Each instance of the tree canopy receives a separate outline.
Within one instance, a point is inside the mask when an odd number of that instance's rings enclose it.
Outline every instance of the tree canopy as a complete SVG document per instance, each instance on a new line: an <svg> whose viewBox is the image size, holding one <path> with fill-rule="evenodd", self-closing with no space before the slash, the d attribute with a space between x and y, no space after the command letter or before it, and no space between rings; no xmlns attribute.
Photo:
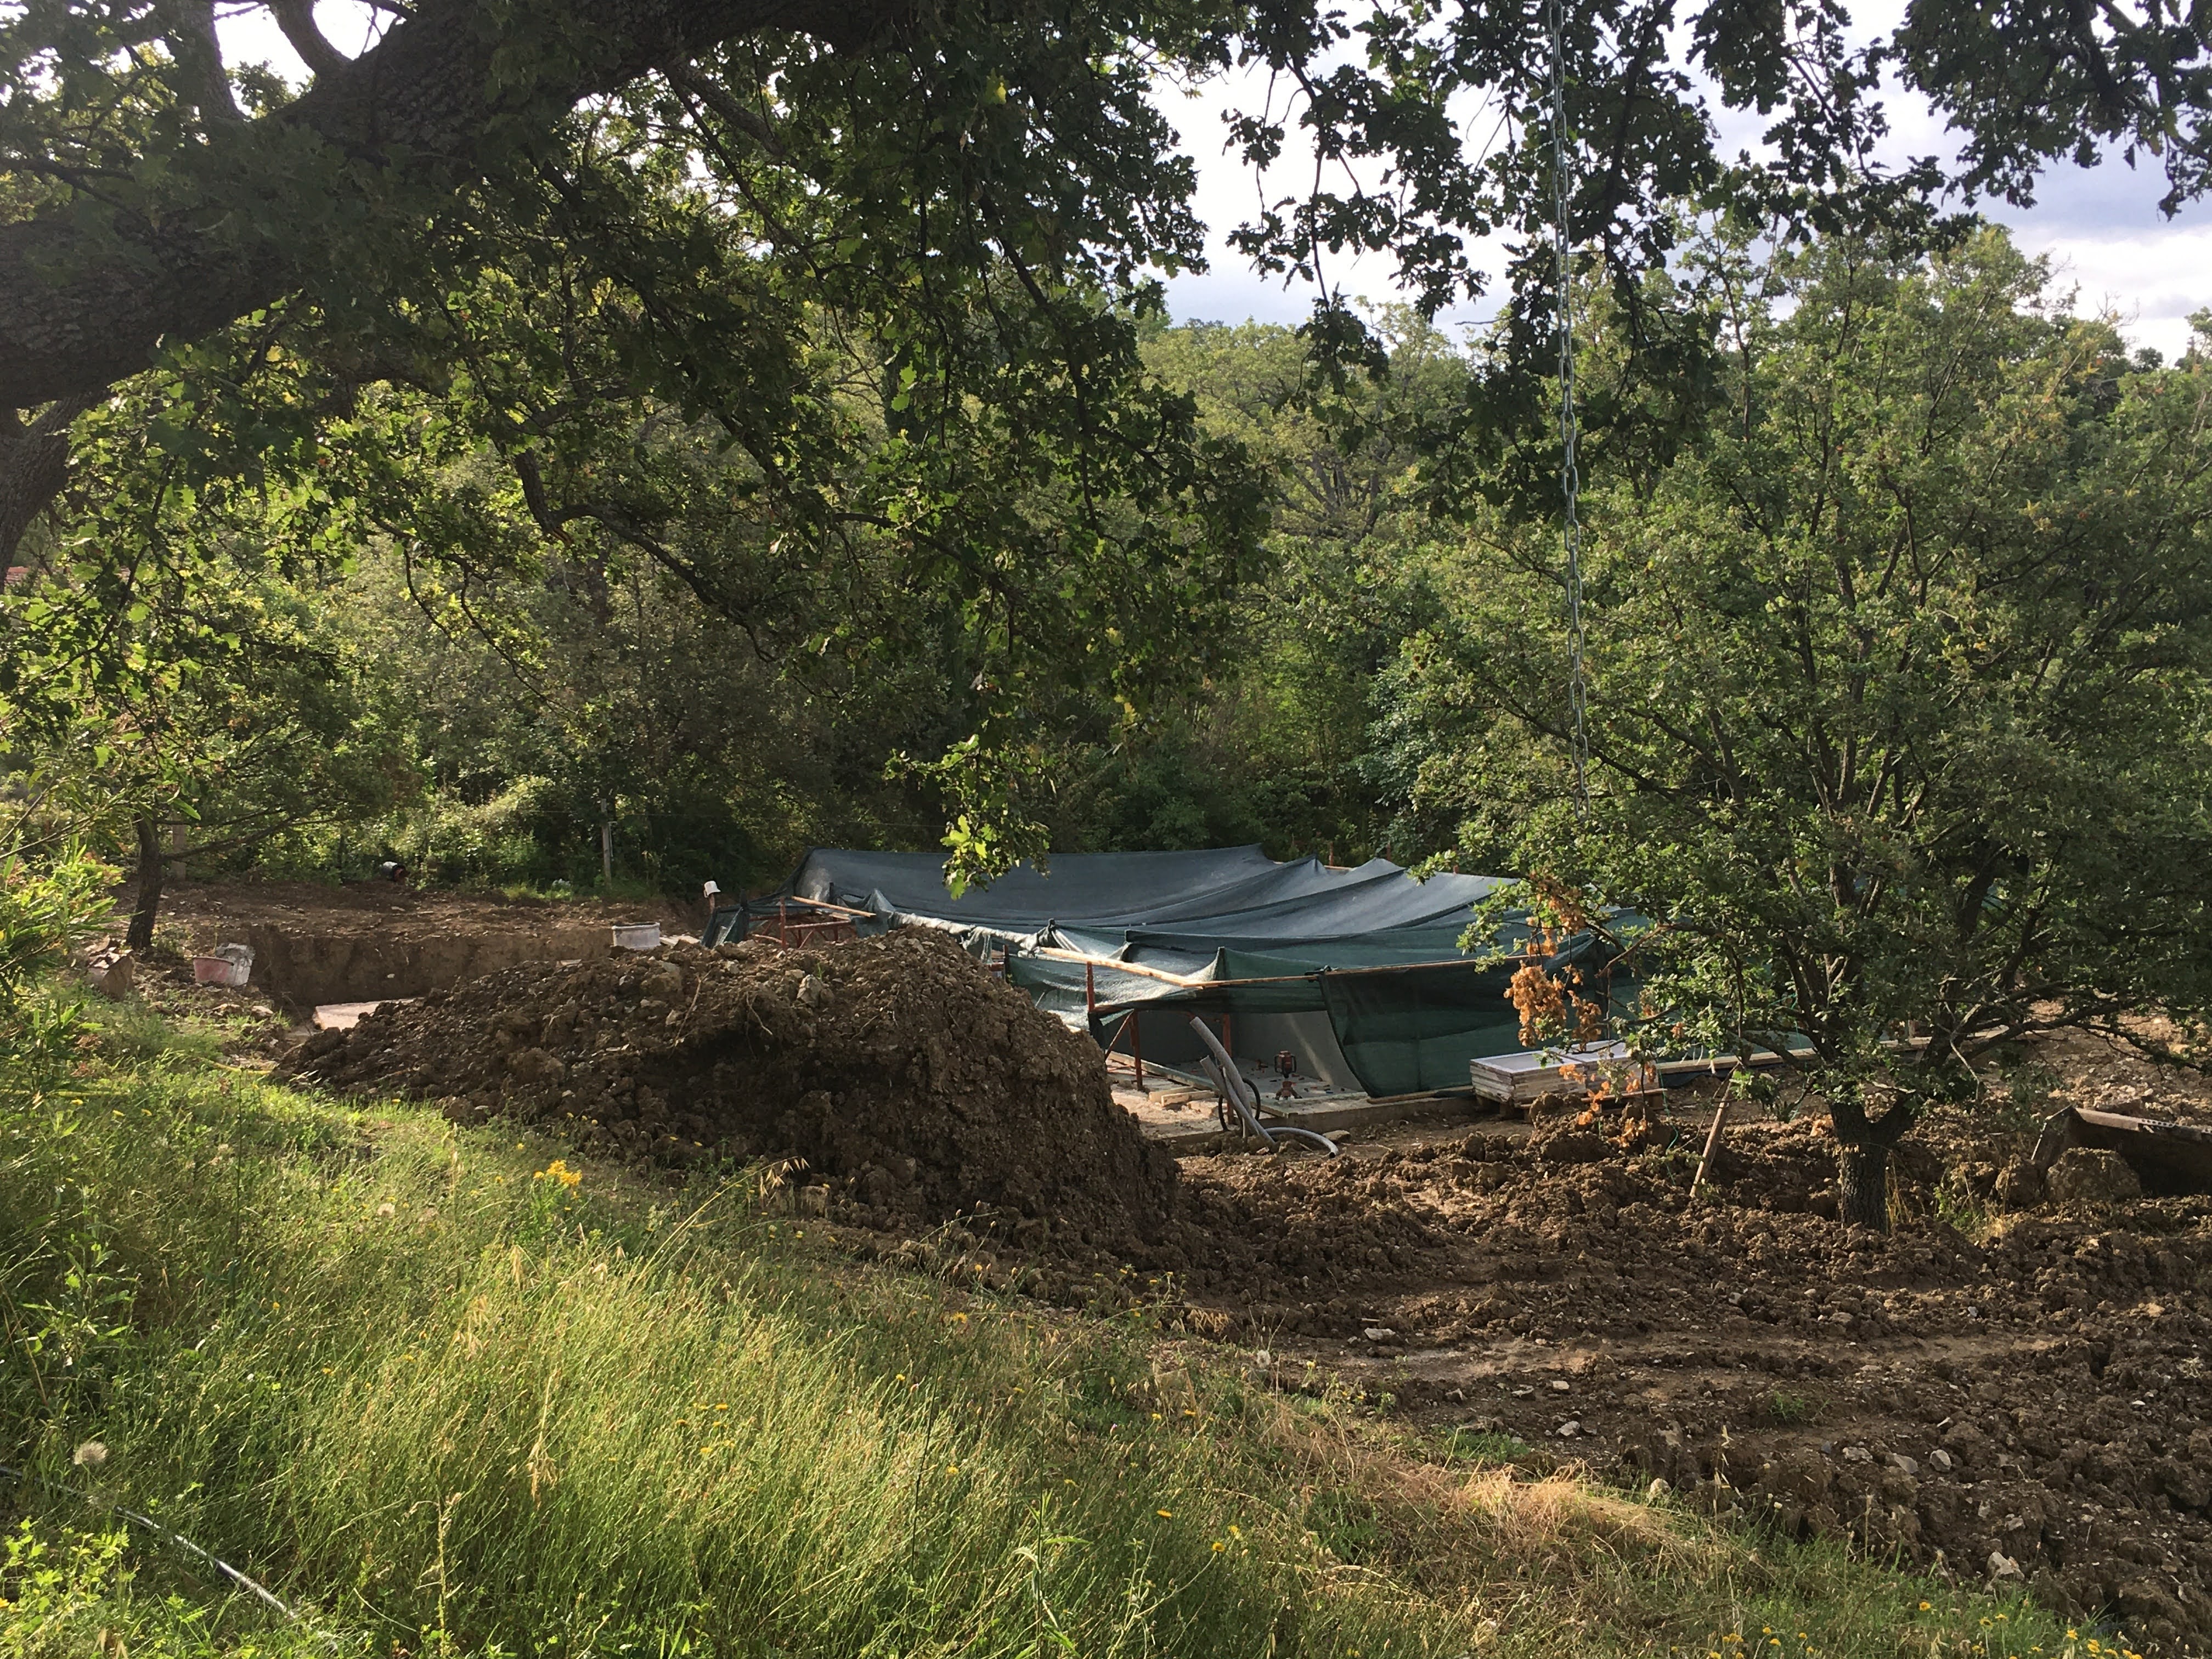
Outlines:
<svg viewBox="0 0 2212 1659"><path fill-rule="evenodd" d="M1860 1218L1880 1220L1881 1155L1927 1102L1971 1084L1972 1062L2025 1033L2167 1011L2188 1024L2212 1008L2212 376L2200 356L2171 370L2131 362L2110 326L2045 310L2046 273L1989 232L1933 260L1841 238L1766 267L1716 247L1715 302L1732 314L1726 404L1680 457L1649 479L1621 468L1595 489L1588 573L1589 805L1578 811L1567 776L1566 663L1548 544L1502 520L1476 529L1452 564L1448 622L1411 641L1396 674L1397 723L1468 854L1543 875L1614 940L1641 986L1631 1030L1651 1051L1740 1054L1798 1041L1844 1140L1865 1152ZM1640 920L1605 924L1607 905Z"/></svg>
<svg viewBox="0 0 2212 1659"><path fill-rule="evenodd" d="M939 322L1009 266L1043 314L1061 283L1109 295L1199 258L1189 165L1152 98L1156 83L1245 62L1265 64L1288 101L1242 112L1231 131L1254 162L1303 143L1317 161L1311 191L1266 206L1237 241L1263 268L1312 273L1328 250L1389 249L1424 306L1485 285L1465 241L1502 228L1520 237L1510 275L1527 298L1550 280L1533 229L1545 219L1542 102L1551 40L1542 9L1379 3L1348 15L1296 3L1122 0L1112 4L770 5L750 0L574 0L516 11L474 0L411 0L359 57L337 52L297 0L270 8L313 75L304 89L222 60L209 0L9 0L0 21L0 402L2 544L60 486L68 422L117 382L243 319L304 304L319 330L366 351L498 262L511 228L556 228L587 270L635 301L630 368L654 388L712 403L741 369L793 356L788 306L738 304L711 275L743 269L757 301L798 282L830 305L897 295L902 313ZM1885 175L1871 164L1885 75L1924 94L1963 134L1966 187L2026 200L2044 163L2111 144L2165 167L2171 208L2204 185L2212 72L2202 19L2161 3L2087 13L2051 1L1989 9L1921 0L1894 33L1858 45L1840 4L1708 5L1678 16L1671 0L1611 0L1565 19L1566 105L1577 149L1571 239L1601 264L1657 362L1684 347L1637 299L1676 245L1671 205L1683 198L1826 227L1868 218L1924 222L1932 162ZM648 133L742 232L696 283L684 279L700 229L639 212L635 148L603 142L610 121ZM1711 101L1770 117L1768 158L1752 165L1719 153ZM1540 305L1516 311L1523 365L1547 329ZM1351 316L1327 294L1320 340L1339 337ZM1091 346L1063 327L1054 349L1075 369Z"/></svg>

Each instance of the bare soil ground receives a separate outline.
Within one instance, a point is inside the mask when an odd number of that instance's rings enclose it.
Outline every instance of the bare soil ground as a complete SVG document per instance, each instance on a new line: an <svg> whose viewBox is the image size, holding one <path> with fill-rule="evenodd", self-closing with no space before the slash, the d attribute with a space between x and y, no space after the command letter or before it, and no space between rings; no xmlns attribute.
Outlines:
<svg viewBox="0 0 2212 1659"><path fill-rule="evenodd" d="M380 882L342 886L300 881L172 881L163 900L155 942L166 951L185 956L223 942L250 944L256 952L252 985L296 1016L324 1003L419 996L525 961L605 956L612 924L660 921L665 933L696 929L702 917L666 903L520 898L444 892ZM125 891L111 932L120 939L131 897Z"/></svg>
<svg viewBox="0 0 2212 1659"><path fill-rule="evenodd" d="M1187 1322L1264 1351L1281 1381L1335 1378L1427 1424L1641 1483L1654 1480L1796 1535L1826 1534L1978 1579L2020 1577L2046 1603L2075 1616L2116 1619L2137 1641L2172 1652L2212 1646L2212 1198L2005 1210L1994 1197L1999 1172L2032 1146L2036 1117L2058 1103L2212 1121L2212 1087L2201 1074L2154 1065L2100 1039L2072 1036L2022 1054L1986 1102L1922 1126L1899 1158L1896 1230L1886 1238L1838 1224L1826 1121L1732 1124L1722 1181L1693 1202L1687 1185L1712 1103L1692 1098L1631 1146L1574 1123L1390 1126L1334 1161L1236 1156L1185 1160L1184 1207L1237 1227L1243 1261L1186 1272Z"/></svg>
<svg viewBox="0 0 2212 1659"><path fill-rule="evenodd" d="M2008 1207L1998 1197L2045 1112L2068 1102L2212 1121L2207 1081L2082 1036L2010 1055L1984 1101L1922 1126L1898 1158L1894 1232L1877 1236L1838 1224L1825 1121L1738 1121L1713 1185L1689 1191L1711 1101L1690 1096L1644 1124L1418 1121L1361 1134L1340 1159L1228 1154L1185 1159L1173 1179L1111 1103L1096 1054L937 937L916 933L808 951L681 947L639 962L522 966L315 1040L284 1063L301 1080L441 1099L459 1119L507 1115L571 1134L581 1147L684 1164L708 1156L802 1157L838 1234L867 1254L1078 1306L1149 1304L1190 1333L1238 1345L1283 1388L1352 1390L1475 1453L1540 1466L1570 1462L1640 1487L1653 1480L1791 1534L1828 1534L1978 1581L2018 1583L2069 1614L2106 1620L2148 1651L2203 1651L2212 1642L2211 1197Z"/></svg>

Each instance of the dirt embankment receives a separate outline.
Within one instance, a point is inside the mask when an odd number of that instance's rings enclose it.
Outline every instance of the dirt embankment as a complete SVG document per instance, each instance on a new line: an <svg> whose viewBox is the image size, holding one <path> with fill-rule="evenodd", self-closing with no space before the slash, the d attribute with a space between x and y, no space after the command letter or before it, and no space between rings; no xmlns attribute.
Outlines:
<svg viewBox="0 0 2212 1659"><path fill-rule="evenodd" d="M384 882L339 886L302 882L179 882L166 894L156 940L189 953L226 942L248 944L256 951L252 983L295 1015L321 1004L421 996L525 962L606 956L611 947L610 925L659 920L667 931L696 927L698 918L661 914L667 907L584 900L552 901L427 891ZM125 892L113 931L119 938L131 899Z"/></svg>
<svg viewBox="0 0 2212 1659"><path fill-rule="evenodd" d="M1927 1125L1898 1163L1898 1230L1876 1237L1832 1220L1833 1152L1821 1122L1739 1127L1712 1188L1689 1192L1705 1110L1691 1102L1676 1122L1398 1129L1340 1159L1222 1155L1172 1166L1111 1102L1097 1052L935 935L916 932L805 953L761 944L577 964L520 966L315 1040L285 1062L289 1074L341 1088L405 1090L468 1120L502 1114L570 1135L581 1148L683 1163L709 1157L799 1157L829 1188L829 1215L864 1251L1074 1304L1148 1298L1190 1331L1245 1346L1282 1387L1345 1387L1522 1462L1571 1461L1801 1534L1836 1536L1981 1582L2018 1583L2070 1614L2110 1620L2139 1647L2173 1654L2212 1645L2211 1199L2109 1197L2057 1204L2011 1182L2033 1114L1959 1115ZM2173 1074L2118 1065L2098 1046L2048 1055L2049 1092L2153 1111L2197 1103Z"/></svg>

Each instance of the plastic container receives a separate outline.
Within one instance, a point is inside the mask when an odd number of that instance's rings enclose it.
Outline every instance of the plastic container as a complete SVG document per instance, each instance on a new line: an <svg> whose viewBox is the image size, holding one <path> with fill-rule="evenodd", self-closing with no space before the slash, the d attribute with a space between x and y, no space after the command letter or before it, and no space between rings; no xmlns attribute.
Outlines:
<svg viewBox="0 0 2212 1659"><path fill-rule="evenodd" d="M241 945L220 945L209 953L192 957L195 982L240 988L248 983L254 955L252 946Z"/></svg>
<svg viewBox="0 0 2212 1659"><path fill-rule="evenodd" d="M644 951L657 949L662 942L660 924L656 923L615 925L611 928L613 949Z"/></svg>

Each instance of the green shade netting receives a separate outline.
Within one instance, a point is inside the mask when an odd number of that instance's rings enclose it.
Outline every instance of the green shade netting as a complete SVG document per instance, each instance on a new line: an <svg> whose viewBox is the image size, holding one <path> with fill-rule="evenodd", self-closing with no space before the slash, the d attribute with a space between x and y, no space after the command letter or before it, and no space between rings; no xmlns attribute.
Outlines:
<svg viewBox="0 0 2212 1659"><path fill-rule="evenodd" d="M1518 1016L1504 994L1512 969L1451 964L1380 972L1324 974L1318 981L1340 1047L1361 1085L1372 1096L1387 1096L1468 1087L1471 1060L1521 1049Z"/></svg>
<svg viewBox="0 0 2212 1659"><path fill-rule="evenodd" d="M1373 1096L1467 1088L1471 1060L1519 1049L1519 1018L1504 995L1512 966L1476 967L1460 949L1475 904L1501 884L1498 878L1443 873L1422 882L1384 860L1344 870L1309 859L1276 863L1255 847L1185 853L1060 854L952 897L945 886L942 855L819 849L809 854L782 892L717 915L712 942L740 934L747 920L774 914L779 899L811 899L869 913L860 931L908 924L947 927L978 956L1007 957L1009 977L1042 1008L1107 1039L1124 1008L1188 1008L1192 1013L1326 1014L1352 1073ZM1066 950L1094 959L1087 967L1037 952ZM1525 934L1510 926L1496 943L1508 950Z"/></svg>

